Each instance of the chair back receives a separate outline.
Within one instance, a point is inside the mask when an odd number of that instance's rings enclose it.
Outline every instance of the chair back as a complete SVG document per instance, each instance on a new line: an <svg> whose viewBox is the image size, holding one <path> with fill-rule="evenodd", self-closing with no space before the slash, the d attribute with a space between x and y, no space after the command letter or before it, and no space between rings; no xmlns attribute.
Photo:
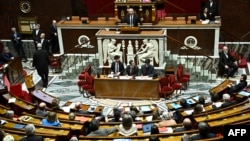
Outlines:
<svg viewBox="0 0 250 141"><path fill-rule="evenodd" d="M164 86L169 86L169 78L168 77L164 77L160 79L159 82L162 88Z"/></svg>
<svg viewBox="0 0 250 141"><path fill-rule="evenodd" d="M169 80L170 86L171 86L176 83L176 80L175 75L171 74L169 76Z"/></svg>

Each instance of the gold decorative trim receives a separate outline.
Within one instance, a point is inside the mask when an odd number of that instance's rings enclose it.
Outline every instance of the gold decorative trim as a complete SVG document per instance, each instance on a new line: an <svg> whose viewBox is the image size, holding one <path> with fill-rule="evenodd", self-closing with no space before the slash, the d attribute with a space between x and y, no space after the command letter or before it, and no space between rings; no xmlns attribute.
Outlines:
<svg viewBox="0 0 250 141"><path fill-rule="evenodd" d="M27 1L21 1L19 7L20 5L20 10L24 13L30 13L31 11L31 3L30 2L26 0Z"/></svg>

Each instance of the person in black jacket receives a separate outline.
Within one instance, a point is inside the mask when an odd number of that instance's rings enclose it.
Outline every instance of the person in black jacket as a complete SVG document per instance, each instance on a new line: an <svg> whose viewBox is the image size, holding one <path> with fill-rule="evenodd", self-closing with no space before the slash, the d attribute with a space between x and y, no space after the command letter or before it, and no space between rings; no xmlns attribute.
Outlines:
<svg viewBox="0 0 250 141"><path fill-rule="evenodd" d="M41 136L39 136L35 135L35 128L34 124L27 124L25 128L25 131L27 136L26 136L19 140L22 141L44 141L44 138Z"/></svg>
<svg viewBox="0 0 250 141"><path fill-rule="evenodd" d="M129 62L129 66L126 67L126 71L128 76L137 76L138 75L138 71L139 71L138 67L133 60L130 60Z"/></svg>
<svg viewBox="0 0 250 141"><path fill-rule="evenodd" d="M128 26L138 26L138 22L139 24L142 20L143 22L143 18L141 18L138 16L139 15L135 13L133 8L129 8L128 11L128 13L122 21L123 22L128 24Z"/></svg>
<svg viewBox="0 0 250 141"><path fill-rule="evenodd" d="M16 28L14 27L12 27L11 30L12 31L11 36L11 40L13 45L19 56L21 56L24 60L24 62L27 62L27 59L26 54L23 48L22 43L22 37L20 33L16 31Z"/></svg>
<svg viewBox="0 0 250 141"><path fill-rule="evenodd" d="M51 41L52 53L59 53L59 49L58 36L56 22L56 20L54 20L53 19L52 24L50 28L50 37Z"/></svg>
<svg viewBox="0 0 250 141"><path fill-rule="evenodd" d="M111 67L111 73L112 73L118 76L121 75L123 75L124 69L124 65L120 60L120 56L116 55L115 57L114 55L114 60L116 61L112 62Z"/></svg>
<svg viewBox="0 0 250 141"><path fill-rule="evenodd" d="M223 51L219 53L219 65L222 70L223 73L224 71L224 75L225 74L229 77L234 77L235 72L239 69L238 68L236 61L230 54L229 52L228 54L228 48L229 47L225 46L223 47Z"/></svg>
<svg viewBox="0 0 250 141"><path fill-rule="evenodd" d="M248 84L246 80L247 80L247 75L246 74L242 74L240 78L240 82L236 85L232 84L232 83L228 85L228 89L229 87L228 92L230 95L231 95L244 89L247 85Z"/></svg>
<svg viewBox="0 0 250 141"><path fill-rule="evenodd" d="M47 88L48 82L49 67L50 63L49 59L49 55L47 51L42 49L42 47L41 43L38 43L37 45L38 51L35 52L33 56L33 67L35 67L38 73L41 78L43 83L43 87L46 88Z"/></svg>
<svg viewBox="0 0 250 141"><path fill-rule="evenodd" d="M42 47L42 49L46 50L50 56L49 42L45 37L45 33L41 33L39 43L41 43Z"/></svg>
<svg viewBox="0 0 250 141"><path fill-rule="evenodd" d="M32 32L32 36L34 43L36 51L37 49L38 51L37 45L39 42L41 33L43 33L41 29L40 28L40 24L36 24L35 28Z"/></svg>

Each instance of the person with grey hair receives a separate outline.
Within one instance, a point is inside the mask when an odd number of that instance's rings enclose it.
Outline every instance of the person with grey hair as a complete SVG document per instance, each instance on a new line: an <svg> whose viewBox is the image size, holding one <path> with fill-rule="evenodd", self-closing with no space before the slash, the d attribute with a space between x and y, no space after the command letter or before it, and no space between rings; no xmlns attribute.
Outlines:
<svg viewBox="0 0 250 141"><path fill-rule="evenodd" d="M41 136L39 136L35 135L35 128L34 124L27 124L25 128L25 131L27 136L19 140L22 141L44 141L44 138Z"/></svg>
<svg viewBox="0 0 250 141"><path fill-rule="evenodd" d="M14 111L12 110L8 110L5 115L5 117L12 120L16 120L16 118L14 118Z"/></svg>
<svg viewBox="0 0 250 141"><path fill-rule="evenodd" d="M184 134L181 139L181 141L192 141L192 139L188 134Z"/></svg>
<svg viewBox="0 0 250 141"><path fill-rule="evenodd" d="M0 56L0 64L4 64L9 62L9 61L14 59L14 56L10 51L8 47L4 47L3 50L3 51Z"/></svg>
<svg viewBox="0 0 250 141"><path fill-rule="evenodd" d="M122 123L119 125L118 130L119 130L119 134L123 136L128 136L137 135L137 128L135 124L133 122L132 116L129 114L124 114L122 118Z"/></svg>
<svg viewBox="0 0 250 141"><path fill-rule="evenodd" d="M230 95L226 93L225 95L224 93L222 97L223 101L223 105L222 103L221 108L224 108L237 103L237 101L235 100L231 100L231 96Z"/></svg>
<svg viewBox="0 0 250 141"><path fill-rule="evenodd" d="M43 83L43 87L46 88L47 88L48 84L48 81L49 67L50 64L49 55L47 51L42 49L42 46L39 42L37 45L38 50L34 53L33 58L33 67L35 67L38 73L41 78Z"/></svg>
<svg viewBox="0 0 250 141"><path fill-rule="evenodd" d="M34 40L35 49L38 50L37 45L38 44L40 39L41 33L43 33L43 32L40 28L40 24L36 24L35 27L35 29L33 29L32 34L33 42Z"/></svg>
<svg viewBox="0 0 250 141"><path fill-rule="evenodd" d="M15 141L13 136L11 134L7 134L3 139L3 141Z"/></svg>

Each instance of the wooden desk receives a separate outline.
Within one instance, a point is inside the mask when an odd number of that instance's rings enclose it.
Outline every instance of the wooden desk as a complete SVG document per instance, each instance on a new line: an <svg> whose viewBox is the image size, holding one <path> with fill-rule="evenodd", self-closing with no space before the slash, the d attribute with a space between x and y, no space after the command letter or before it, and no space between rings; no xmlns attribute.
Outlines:
<svg viewBox="0 0 250 141"><path fill-rule="evenodd" d="M231 115L233 115L241 112L245 110L250 108L250 104L248 103L246 103L246 104L235 107L233 107L229 109L225 110L221 110L220 112L216 112L211 114L206 115L197 117L195 117L195 120L197 123L202 121L209 120L213 120L217 119Z"/></svg>
<svg viewBox="0 0 250 141"><path fill-rule="evenodd" d="M51 106L52 100L56 98L57 97L54 97L46 93L41 90L35 90L31 92L32 96L39 102L37 103L44 102L48 105L49 108Z"/></svg>
<svg viewBox="0 0 250 141"><path fill-rule="evenodd" d="M123 79L119 79L109 78L103 75L102 74L100 78L95 78L94 82L95 88L95 93L97 98L114 98L137 99L157 99L159 98L158 89L159 81L158 79L152 80L143 80Z"/></svg>
<svg viewBox="0 0 250 141"><path fill-rule="evenodd" d="M232 116L219 119L211 121L206 122L208 123L210 127L216 127L221 126L232 123L241 121L248 120L250 119L250 114L249 110L244 112L243 113Z"/></svg>
<svg viewBox="0 0 250 141"><path fill-rule="evenodd" d="M10 104L12 107L13 108L19 108L15 110L18 110L18 113L15 114L22 113L24 111L26 112L35 114L36 106L31 103L29 103L17 97L15 97L16 99L14 103L10 103ZM3 96L7 101L11 98L13 97L9 94L4 94Z"/></svg>
<svg viewBox="0 0 250 141"><path fill-rule="evenodd" d="M221 93L228 88L228 84L233 83L233 81L229 79L227 79L222 82L217 86L209 90L210 94L215 93L213 94L218 94L220 98L222 97Z"/></svg>

